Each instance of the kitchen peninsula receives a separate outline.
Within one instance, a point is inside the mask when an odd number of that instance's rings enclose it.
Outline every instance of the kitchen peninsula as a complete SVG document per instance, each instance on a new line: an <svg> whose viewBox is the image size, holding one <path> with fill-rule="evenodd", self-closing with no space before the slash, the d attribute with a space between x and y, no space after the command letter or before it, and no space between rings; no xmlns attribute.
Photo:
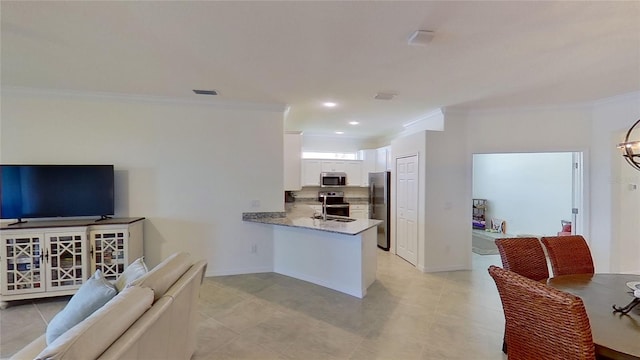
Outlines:
<svg viewBox="0 0 640 360"><path fill-rule="evenodd" d="M313 209L303 204L286 204L286 212L266 213L243 213L243 221L274 225L274 272L310 282L360 298L364 297L368 288L375 280L377 265L377 225L382 221L367 219L350 219L338 217L324 220L315 216Z"/></svg>

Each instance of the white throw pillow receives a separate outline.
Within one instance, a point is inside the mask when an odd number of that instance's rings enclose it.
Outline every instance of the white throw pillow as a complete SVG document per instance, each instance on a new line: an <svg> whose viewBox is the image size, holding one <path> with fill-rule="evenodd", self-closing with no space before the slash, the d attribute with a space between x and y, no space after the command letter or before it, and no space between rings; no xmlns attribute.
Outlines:
<svg viewBox="0 0 640 360"><path fill-rule="evenodd" d="M114 297L117 293L116 289L110 281L105 278L100 270L97 270L78 290L72 297L62 311L55 315L48 325L46 331L46 338L47 344L51 343L62 334L82 321Z"/></svg>
<svg viewBox="0 0 640 360"><path fill-rule="evenodd" d="M148 269L142 256L126 267L122 274L118 277L115 283L115 287L118 292L120 292L129 284L135 280L139 278L148 272Z"/></svg>
<svg viewBox="0 0 640 360"><path fill-rule="evenodd" d="M87 318L60 336L34 358L38 360L79 359L97 359L111 345L131 327L153 303L153 291L147 288L128 287Z"/></svg>

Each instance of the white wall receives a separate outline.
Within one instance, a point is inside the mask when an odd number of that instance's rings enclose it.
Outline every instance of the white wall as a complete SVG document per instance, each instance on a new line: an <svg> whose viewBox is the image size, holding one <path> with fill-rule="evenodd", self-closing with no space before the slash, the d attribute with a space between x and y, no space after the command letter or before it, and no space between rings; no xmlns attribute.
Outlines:
<svg viewBox="0 0 640 360"><path fill-rule="evenodd" d="M444 131L421 131L394 139L391 144L393 169L391 174L395 174L395 159L417 154L419 179L418 186L418 257L417 268L425 272L471 269L471 228L470 224L471 214L471 183L466 180L471 178L471 156L467 151L465 144L459 141L461 134L465 133L466 123L464 119L447 120ZM395 253L396 233L396 198L392 195L391 208L391 251Z"/></svg>
<svg viewBox="0 0 640 360"><path fill-rule="evenodd" d="M596 242L591 244L596 262L596 271L623 271L640 273L640 232L638 226L640 215L631 209L637 208L640 198L637 192L628 191L628 185L636 181L640 173L622 161L620 151L615 145L623 140L624 134L640 116L640 92L599 101L594 105L591 142L592 150L591 170L590 174L591 184L591 217L593 221L592 236Z"/></svg>
<svg viewBox="0 0 640 360"><path fill-rule="evenodd" d="M0 162L5 163L99 163L114 164L116 172L116 216L145 216L145 257L151 267L173 252L183 250L208 261L208 275L272 271L273 239L271 228L241 221L241 213L247 211L283 211L283 109L272 108L247 110L237 106L121 98L63 95L40 92L8 91L3 90ZM249 253L254 242L258 248L258 254ZM252 206L257 199L261 206Z"/></svg>
<svg viewBox="0 0 640 360"><path fill-rule="evenodd" d="M465 143L459 140L466 138L467 124L465 119L451 117L446 119L444 126L444 131L427 131L426 146L426 214L426 226L425 271L441 271L471 269L471 228L470 224L471 214L471 184L468 180L472 175L472 158Z"/></svg>
<svg viewBox="0 0 640 360"><path fill-rule="evenodd" d="M620 211L625 207L613 194L624 189L623 175L619 173L619 150L615 148L615 137L630 127L640 114L640 92L604 100L595 103L569 107L501 110L497 111L451 112L446 114L447 119L462 117L469 120L466 135L469 153L545 152L564 151L582 151L584 155L584 208L590 211L584 215L584 234L589 242L598 272L625 271L640 272L640 260L638 248L638 233L634 227L638 220L638 214ZM636 197L627 197L629 207L636 201ZM636 235L630 238L629 233ZM622 255L631 252L630 256Z"/></svg>
<svg viewBox="0 0 640 360"><path fill-rule="evenodd" d="M492 217L506 221L507 233L514 235L522 234L545 235L555 235L561 228L560 220L572 221L572 152L559 152L557 153L520 153L498 154L474 154L473 159L473 198L483 198L488 200L486 218L488 227Z"/></svg>

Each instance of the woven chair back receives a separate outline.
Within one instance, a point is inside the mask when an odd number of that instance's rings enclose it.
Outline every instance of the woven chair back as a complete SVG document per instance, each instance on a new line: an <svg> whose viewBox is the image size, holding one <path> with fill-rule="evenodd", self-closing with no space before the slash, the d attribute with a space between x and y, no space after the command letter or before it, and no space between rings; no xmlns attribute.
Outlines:
<svg viewBox="0 0 640 360"><path fill-rule="evenodd" d="M580 235L573 235L571 236L558 236L542 237L541 240L547 250L553 271L553 276L580 274L594 274L594 266L590 250L585 239Z"/></svg>
<svg viewBox="0 0 640 360"><path fill-rule="evenodd" d="M495 243L499 251L501 257L503 268L516 273L533 280L541 280L549 277L549 273L547 261L543 248L538 238L532 237L523 237L519 238L508 238L496 239Z"/></svg>
<svg viewBox="0 0 640 360"><path fill-rule="evenodd" d="M488 270L495 282L502 302L506 323L506 338L508 345L508 360L552 359L573 360L595 359L595 348L588 318L582 300L576 296L550 287L542 283L532 280L510 271L491 265Z"/></svg>

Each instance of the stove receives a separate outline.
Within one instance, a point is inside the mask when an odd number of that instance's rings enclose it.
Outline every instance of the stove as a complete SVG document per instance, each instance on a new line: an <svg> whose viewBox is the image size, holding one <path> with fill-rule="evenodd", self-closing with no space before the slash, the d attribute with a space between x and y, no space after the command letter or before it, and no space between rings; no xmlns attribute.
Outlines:
<svg viewBox="0 0 640 360"><path fill-rule="evenodd" d="M326 214L329 215L343 216L348 217L349 215L349 203L344 201L344 191L320 191L318 194L318 199L321 203L325 204L324 200L326 199Z"/></svg>

